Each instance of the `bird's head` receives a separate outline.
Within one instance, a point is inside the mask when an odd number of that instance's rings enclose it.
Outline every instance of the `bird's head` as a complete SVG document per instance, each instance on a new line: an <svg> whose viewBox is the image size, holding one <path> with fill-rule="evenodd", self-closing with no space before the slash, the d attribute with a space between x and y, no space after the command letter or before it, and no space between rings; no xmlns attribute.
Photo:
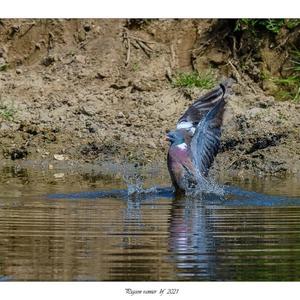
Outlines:
<svg viewBox="0 0 300 300"><path fill-rule="evenodd" d="M185 140L183 132L182 132L178 130L174 131L169 131L166 135L166 140L170 142L172 146L173 145L177 145L181 144L185 142Z"/></svg>

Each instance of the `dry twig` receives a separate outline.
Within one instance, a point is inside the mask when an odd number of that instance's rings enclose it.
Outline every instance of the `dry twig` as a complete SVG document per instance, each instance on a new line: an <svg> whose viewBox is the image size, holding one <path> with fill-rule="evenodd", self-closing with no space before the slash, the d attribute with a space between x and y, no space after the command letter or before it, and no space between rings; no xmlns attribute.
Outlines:
<svg viewBox="0 0 300 300"><path fill-rule="evenodd" d="M238 70L232 62L231 60L228 60L228 64L229 64L233 71L233 73L238 83L242 85L242 86L246 88L250 88L253 93L256 94L257 94L257 92L254 88L254 87L250 85L246 85L243 80L241 75L240 74Z"/></svg>
<svg viewBox="0 0 300 300"><path fill-rule="evenodd" d="M20 35L18 36L21 37L22 37L26 35L36 24L34 21L33 23L29 24L29 28L28 26L27 30L23 31L25 32Z"/></svg>
<svg viewBox="0 0 300 300"><path fill-rule="evenodd" d="M232 69L235 77L236 77L237 82L243 86L246 87L246 86L243 81L241 76L237 69L234 65L231 60L228 60L228 63Z"/></svg>
<svg viewBox="0 0 300 300"><path fill-rule="evenodd" d="M47 53L49 56L50 51L53 47L53 41L54 43L53 35L50 31L48 35L48 40Z"/></svg>
<svg viewBox="0 0 300 300"><path fill-rule="evenodd" d="M123 42L127 51L126 56L125 65L128 65L131 55L131 44L134 48L143 50L146 55L150 58L151 54L153 51L153 50L149 45L149 44L153 44L156 42L147 41L135 36L129 34L127 30L125 28L122 35L123 38Z"/></svg>

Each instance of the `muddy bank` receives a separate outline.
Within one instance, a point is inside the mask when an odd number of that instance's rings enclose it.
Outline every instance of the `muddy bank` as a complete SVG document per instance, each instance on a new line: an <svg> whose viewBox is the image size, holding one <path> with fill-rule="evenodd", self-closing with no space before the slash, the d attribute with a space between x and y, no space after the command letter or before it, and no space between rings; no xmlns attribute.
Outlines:
<svg viewBox="0 0 300 300"><path fill-rule="evenodd" d="M262 70L269 69L275 74L278 70L270 62L275 61L272 50L266 43L260 47L264 50L260 65L251 66L248 60L246 70L241 70L237 62L240 57L245 61L245 53L239 53L227 40L228 25L216 26L216 20L163 20L133 21L118 19L114 20L2 20L0 26L0 118L0 159L19 163L23 160L48 161L77 161L81 163L101 164L105 161L123 162L122 161L164 165L168 146L164 140L165 132L174 127L179 116L205 89L193 87L187 88L174 87L170 81L178 71L187 72L194 70L200 72L212 71L216 82L227 76L233 76L237 82L233 88L235 93L228 101L221 148L213 172L227 171L242 176L248 174L273 175L300 174L300 105L289 101L279 102L270 92L270 86L260 78Z"/></svg>

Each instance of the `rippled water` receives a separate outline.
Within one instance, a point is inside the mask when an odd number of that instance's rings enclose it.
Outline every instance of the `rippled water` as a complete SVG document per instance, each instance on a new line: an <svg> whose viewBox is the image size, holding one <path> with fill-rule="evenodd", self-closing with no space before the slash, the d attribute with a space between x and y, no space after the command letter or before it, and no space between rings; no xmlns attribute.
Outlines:
<svg viewBox="0 0 300 300"><path fill-rule="evenodd" d="M176 198L168 188L153 188L156 181L159 186L168 186L167 179L151 178L150 191L130 195L121 179L90 175L78 176L76 172L68 174L34 171L25 169L7 168L2 170L0 198L0 280L95 280L100 281L139 280L147 281L166 280L300 280L300 193L299 180L265 179L226 179L225 196L206 194L190 197Z"/></svg>

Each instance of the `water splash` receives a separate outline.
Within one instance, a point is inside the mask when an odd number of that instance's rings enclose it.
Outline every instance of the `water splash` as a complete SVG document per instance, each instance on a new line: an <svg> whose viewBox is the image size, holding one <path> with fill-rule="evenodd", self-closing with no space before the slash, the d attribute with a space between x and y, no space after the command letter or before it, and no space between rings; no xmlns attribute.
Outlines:
<svg viewBox="0 0 300 300"><path fill-rule="evenodd" d="M135 165L123 165L121 169L122 171L122 175L123 179L127 186L127 192L129 197L142 197L146 195L153 194L157 193L157 188L156 186L149 188L144 188L144 177L143 175L141 166L137 164L133 164Z"/></svg>
<svg viewBox="0 0 300 300"><path fill-rule="evenodd" d="M140 194L143 190L143 181L138 176L134 176L132 177L127 177L126 179L124 178L125 181L127 185L128 195Z"/></svg>
<svg viewBox="0 0 300 300"><path fill-rule="evenodd" d="M197 170L196 177L196 183L194 179L192 185L191 182L188 178L185 178L184 183L184 184L186 191L186 195L188 196L195 197L200 196L204 194L214 194L220 196L224 196L225 194L224 187L220 185L211 177L203 177L203 175L198 171Z"/></svg>

